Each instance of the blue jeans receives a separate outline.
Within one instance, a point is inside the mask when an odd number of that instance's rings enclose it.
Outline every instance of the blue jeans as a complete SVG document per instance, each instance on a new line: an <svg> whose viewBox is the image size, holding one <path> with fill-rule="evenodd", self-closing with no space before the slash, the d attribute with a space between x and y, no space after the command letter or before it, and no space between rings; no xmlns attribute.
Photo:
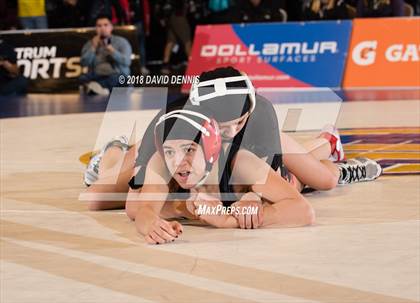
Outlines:
<svg viewBox="0 0 420 303"><path fill-rule="evenodd" d="M135 24L137 30L139 45L140 62L142 67L146 67L146 57L145 42L145 38L144 25L142 21L139 22Z"/></svg>
<svg viewBox="0 0 420 303"><path fill-rule="evenodd" d="M45 16L37 16L35 17L20 17L21 24L24 29L46 29L48 28L48 24L47 17Z"/></svg>
<svg viewBox="0 0 420 303"><path fill-rule="evenodd" d="M79 78L79 80L82 84L86 84L89 82L94 81L99 83L102 87L107 88L111 91L113 87L119 86L119 82L118 80L119 74L114 74L106 76L102 75L98 75L92 72L90 72L86 74L82 74Z"/></svg>

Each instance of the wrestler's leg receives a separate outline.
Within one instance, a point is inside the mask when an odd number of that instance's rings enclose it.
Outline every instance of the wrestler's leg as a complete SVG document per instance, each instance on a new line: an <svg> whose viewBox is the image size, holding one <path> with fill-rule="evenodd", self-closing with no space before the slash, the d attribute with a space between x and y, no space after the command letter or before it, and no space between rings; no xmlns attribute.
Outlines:
<svg viewBox="0 0 420 303"><path fill-rule="evenodd" d="M328 160L331 154L331 147L330 143L327 139L320 137L319 137L304 142L302 143L303 147L317 159L320 160Z"/></svg>
<svg viewBox="0 0 420 303"><path fill-rule="evenodd" d="M129 188L128 183L134 172L135 160L137 156L137 146L135 145L125 151L120 148L115 146L107 149L104 154L99 165L99 172L97 181L87 188L87 193L89 193L89 210L101 210L121 208L125 208L125 197L121 197L117 194L126 194ZM116 193L116 200L109 200L112 193Z"/></svg>
<svg viewBox="0 0 420 303"><path fill-rule="evenodd" d="M295 175L300 182L318 190L326 190L334 188L337 184L339 176L339 170L337 166L330 161L326 160L321 160L316 157L327 159L328 158L327 154L330 153L329 148L329 144L320 144L317 148L313 149L313 153L308 152L308 150L285 133L281 133L281 137L283 156L283 160L285 165L291 173Z"/></svg>

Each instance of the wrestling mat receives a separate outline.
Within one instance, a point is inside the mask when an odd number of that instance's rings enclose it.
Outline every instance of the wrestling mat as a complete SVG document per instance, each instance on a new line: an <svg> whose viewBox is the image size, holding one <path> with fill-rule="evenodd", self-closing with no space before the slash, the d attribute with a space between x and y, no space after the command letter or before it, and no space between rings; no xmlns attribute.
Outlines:
<svg viewBox="0 0 420 303"><path fill-rule="evenodd" d="M373 159L380 163L383 169L383 174L388 175L420 174L420 128L359 128L357 129L350 129L340 130L341 138L343 143L346 156L348 159L361 156ZM79 157L80 162L87 165L91 157L99 151L85 153Z"/></svg>
<svg viewBox="0 0 420 303"><path fill-rule="evenodd" d="M371 158L379 162L383 169L384 174L389 175L414 174L420 174L420 128L367 128L365 129L356 129L340 130L341 137L347 158L352 158L360 156Z"/></svg>

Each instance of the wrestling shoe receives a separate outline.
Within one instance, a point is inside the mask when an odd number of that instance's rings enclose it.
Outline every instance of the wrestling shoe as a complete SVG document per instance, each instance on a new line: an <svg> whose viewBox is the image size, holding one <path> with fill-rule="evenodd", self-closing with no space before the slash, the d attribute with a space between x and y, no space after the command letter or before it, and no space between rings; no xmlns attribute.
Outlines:
<svg viewBox="0 0 420 303"><path fill-rule="evenodd" d="M111 93L110 92L108 88L105 88L98 83L99 82L91 81L86 86L86 90L88 94L91 93L98 95L107 96Z"/></svg>
<svg viewBox="0 0 420 303"><path fill-rule="evenodd" d="M120 147L124 152L129 148L128 142L128 138L125 136L118 136L113 139L106 144L98 153L91 158L87 166L86 170L84 174L84 182L86 186L90 186L92 184L98 179L99 169L99 165L102 158L106 150L111 147L114 146Z"/></svg>
<svg viewBox="0 0 420 303"><path fill-rule="evenodd" d="M382 168L376 161L366 158L356 158L350 159L348 161L337 164L339 168L340 172L340 176L337 184L347 184L359 182L371 181L376 179L380 176L382 172Z"/></svg>
<svg viewBox="0 0 420 303"><path fill-rule="evenodd" d="M321 131L320 135L317 137L324 138L329 141L331 148L331 156L327 159L333 162L342 161L346 158L345 157L344 150L341 141L340 136L338 130L335 126L331 124L326 124Z"/></svg>

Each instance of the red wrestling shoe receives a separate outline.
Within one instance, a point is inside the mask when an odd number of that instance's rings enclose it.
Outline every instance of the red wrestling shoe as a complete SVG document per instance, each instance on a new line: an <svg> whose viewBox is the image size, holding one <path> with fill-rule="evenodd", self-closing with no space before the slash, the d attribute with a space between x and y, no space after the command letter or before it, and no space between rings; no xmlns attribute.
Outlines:
<svg viewBox="0 0 420 303"><path fill-rule="evenodd" d="M335 162L344 160L345 158L344 150L341 141L339 133L337 129L334 125L330 124L328 124L323 127L319 136L319 137L324 138L329 141L331 148L331 154L329 158L330 161Z"/></svg>

